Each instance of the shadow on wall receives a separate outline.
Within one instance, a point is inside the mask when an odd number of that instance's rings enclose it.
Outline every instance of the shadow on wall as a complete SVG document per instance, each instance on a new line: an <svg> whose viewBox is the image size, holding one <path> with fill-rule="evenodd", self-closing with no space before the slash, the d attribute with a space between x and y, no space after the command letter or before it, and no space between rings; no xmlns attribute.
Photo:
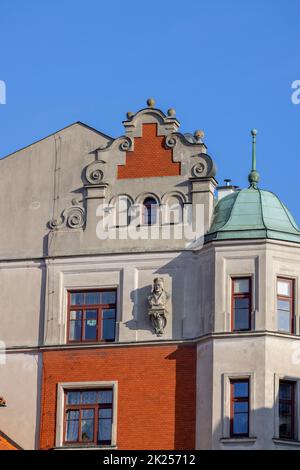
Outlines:
<svg viewBox="0 0 300 470"><path fill-rule="evenodd" d="M167 360L175 361L176 365L175 403L175 418L174 449L179 450L184 450L195 449L196 406L196 346L192 344L190 345L178 346L177 350L166 357ZM170 407L174 404L170 403Z"/></svg>
<svg viewBox="0 0 300 470"><path fill-rule="evenodd" d="M129 329L134 330L138 329L144 331L148 331L153 332L152 326L149 320L148 315L148 297L151 292L152 288L151 284L143 287L132 290L130 294L130 298L133 304L132 315L132 319L124 323ZM138 314L143 311L144 315Z"/></svg>
<svg viewBox="0 0 300 470"><path fill-rule="evenodd" d="M212 434L212 446L204 450L276 450L296 450L300 450L300 443L297 437L298 431L295 419L294 424L294 439L289 439L279 438L279 393L277 393L275 398L273 407L262 407L250 411L250 429L249 438L241 439L240 442L234 442L229 439L229 432L231 421L229 415L222 420L219 420ZM224 401L222 398L222 416L225 416L223 408L224 406Z"/></svg>
<svg viewBox="0 0 300 470"><path fill-rule="evenodd" d="M152 281L157 277L162 277L165 281L165 289L169 297L166 305L167 315L167 323L166 332L160 339L178 339L194 337L201 333L201 328L204 324L202 308L202 302L199 296L199 288L197 291L197 286L200 281L198 271L196 264L192 265L196 268L191 275L191 263L195 261L192 252L186 251L177 255L174 259L155 270L153 270ZM148 312L149 311L148 296L152 293L153 284L149 284L135 289L130 292L130 298L133 305L132 310L132 318L124 323L130 330L148 331L155 335ZM207 323L212 324L212 315Z"/></svg>

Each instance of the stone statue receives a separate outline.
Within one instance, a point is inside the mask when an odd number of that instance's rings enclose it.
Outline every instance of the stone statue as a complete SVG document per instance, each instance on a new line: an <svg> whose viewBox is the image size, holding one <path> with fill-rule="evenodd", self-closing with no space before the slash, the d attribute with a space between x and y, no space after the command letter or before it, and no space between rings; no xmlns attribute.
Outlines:
<svg viewBox="0 0 300 470"><path fill-rule="evenodd" d="M162 336L167 323L166 314L167 316L166 304L169 298L168 293L164 289L164 278L155 278L153 282L153 286L151 294L148 296L149 308L150 306L148 313L151 319L155 332L157 336Z"/></svg>

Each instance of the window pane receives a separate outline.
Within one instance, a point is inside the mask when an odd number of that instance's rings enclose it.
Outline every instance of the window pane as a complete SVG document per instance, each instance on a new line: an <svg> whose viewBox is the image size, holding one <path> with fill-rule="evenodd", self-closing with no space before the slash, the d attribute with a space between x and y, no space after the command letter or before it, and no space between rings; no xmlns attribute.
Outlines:
<svg viewBox="0 0 300 470"><path fill-rule="evenodd" d="M72 340L81 340L82 324L81 319L82 315L82 311L71 311L70 314L70 324L69 339Z"/></svg>
<svg viewBox="0 0 300 470"><path fill-rule="evenodd" d="M70 297L71 305L83 305L84 303L84 294L82 293L71 293Z"/></svg>
<svg viewBox="0 0 300 470"><path fill-rule="evenodd" d="M113 391L109 390L98 391L98 402L102 404L112 403L112 392Z"/></svg>
<svg viewBox="0 0 300 470"><path fill-rule="evenodd" d="M91 409L87 410L82 410L81 432L81 437L82 441L93 441L94 439L94 409Z"/></svg>
<svg viewBox="0 0 300 470"><path fill-rule="evenodd" d="M98 434L98 438L100 442L106 441L110 443L111 441L112 419L112 409L110 408L104 408L99 410L99 419Z"/></svg>
<svg viewBox="0 0 300 470"><path fill-rule="evenodd" d="M99 421L98 430L98 437L99 443L105 442L105 443L109 444L111 443L112 431L112 420L110 419L101 419L100 417Z"/></svg>
<svg viewBox="0 0 300 470"><path fill-rule="evenodd" d="M234 405L234 412L237 413L247 413L248 411L248 402L235 402Z"/></svg>
<svg viewBox="0 0 300 470"><path fill-rule="evenodd" d="M144 218L143 223L146 224L151 225L156 223L157 215L157 204L155 199L153 198L146 198L144 202Z"/></svg>
<svg viewBox="0 0 300 470"><path fill-rule="evenodd" d="M249 393L248 392L249 386L248 381L244 381L246 382L235 382L234 385L234 398L246 397L247 398Z"/></svg>
<svg viewBox="0 0 300 470"><path fill-rule="evenodd" d="M97 391L85 391L81 393L81 403L84 404L93 404L97 403Z"/></svg>
<svg viewBox="0 0 300 470"><path fill-rule="evenodd" d="M101 303L105 305L110 304L115 304L116 302L116 292L112 291L107 291L109 292L102 292L101 297Z"/></svg>
<svg viewBox="0 0 300 470"><path fill-rule="evenodd" d="M102 339L105 340L114 340L115 338L115 320L114 318L112 319L103 319L102 326Z"/></svg>
<svg viewBox="0 0 300 470"><path fill-rule="evenodd" d="M70 320L81 320L82 316L82 311L80 310L71 310L70 313Z"/></svg>
<svg viewBox="0 0 300 470"><path fill-rule="evenodd" d="M235 434L247 434L248 432L248 414L244 413L246 414L241 413L243 414L236 414L234 415L233 432Z"/></svg>
<svg viewBox="0 0 300 470"><path fill-rule="evenodd" d="M68 411L67 414L66 436L66 441L78 441L79 425L79 411Z"/></svg>
<svg viewBox="0 0 300 470"><path fill-rule="evenodd" d="M247 309L236 309L234 312L234 330L245 330L249 329L249 310Z"/></svg>
<svg viewBox="0 0 300 470"><path fill-rule="evenodd" d="M291 295L290 288L290 282L285 281L281 280L279 281L278 279L277 286L277 291L279 295L289 296Z"/></svg>
<svg viewBox="0 0 300 470"><path fill-rule="evenodd" d="M292 396L293 384L281 382L280 384L279 391L279 397L280 399L291 400L292 398Z"/></svg>
<svg viewBox="0 0 300 470"><path fill-rule="evenodd" d="M291 438L293 437L292 420L290 416L280 416L279 421L279 434L281 438Z"/></svg>
<svg viewBox="0 0 300 470"><path fill-rule="evenodd" d="M234 307L236 308L249 309L250 305L250 299L248 298L238 298L234 299Z"/></svg>
<svg viewBox="0 0 300 470"><path fill-rule="evenodd" d="M249 287L250 289L249 283L249 279L235 279L233 280L234 284L234 293L249 293Z"/></svg>
<svg viewBox="0 0 300 470"><path fill-rule="evenodd" d="M97 310L87 310L85 313L85 332L84 339L89 340L96 340L97 338Z"/></svg>
<svg viewBox="0 0 300 470"><path fill-rule="evenodd" d="M290 302L287 300L277 300L277 306L278 310L281 310L290 311Z"/></svg>
<svg viewBox="0 0 300 470"><path fill-rule="evenodd" d="M85 295L85 304L88 305L99 305L100 303L100 292L87 292Z"/></svg>
<svg viewBox="0 0 300 470"><path fill-rule="evenodd" d="M280 381L279 386L279 433L280 437L285 438L293 438L294 436L293 415L294 417L294 383Z"/></svg>
<svg viewBox="0 0 300 470"><path fill-rule="evenodd" d="M290 321L290 314L288 311L278 310L278 329L281 331L290 332L291 328Z"/></svg>
<svg viewBox="0 0 300 470"><path fill-rule="evenodd" d="M111 418L112 416L112 409L110 408L101 408L99 411L99 417L105 419L103 418L107 419L105 418Z"/></svg>
<svg viewBox="0 0 300 470"><path fill-rule="evenodd" d="M281 402L279 405L279 411L281 416L285 415L291 416L292 412L292 408L291 403Z"/></svg>
<svg viewBox="0 0 300 470"><path fill-rule="evenodd" d="M69 391L71 392L67 392L67 404L79 404L80 402L80 392L74 391Z"/></svg>

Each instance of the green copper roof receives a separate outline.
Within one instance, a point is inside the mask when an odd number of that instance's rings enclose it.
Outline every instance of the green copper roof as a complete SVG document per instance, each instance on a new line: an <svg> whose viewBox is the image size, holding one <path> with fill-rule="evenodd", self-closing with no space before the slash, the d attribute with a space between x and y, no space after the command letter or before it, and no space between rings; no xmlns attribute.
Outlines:
<svg viewBox="0 0 300 470"><path fill-rule="evenodd" d="M263 238L290 241L300 243L300 231L294 219L289 211L276 195L269 191L259 189L251 185L248 189L240 190L226 196L219 201L215 208L213 221L210 229L206 236L206 241L217 240L242 239L256 239Z"/></svg>

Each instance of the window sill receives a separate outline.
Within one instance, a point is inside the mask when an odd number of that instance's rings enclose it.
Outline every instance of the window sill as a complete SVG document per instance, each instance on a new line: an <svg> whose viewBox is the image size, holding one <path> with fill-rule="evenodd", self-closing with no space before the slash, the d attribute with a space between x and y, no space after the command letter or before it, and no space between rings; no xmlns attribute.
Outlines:
<svg viewBox="0 0 300 470"><path fill-rule="evenodd" d="M68 450L116 450L119 448L118 447L114 445L108 446L104 446L89 444L91 445L88 444L84 445L67 445L59 447L55 447L51 450L63 450L61 451Z"/></svg>
<svg viewBox="0 0 300 470"><path fill-rule="evenodd" d="M273 438L274 445L275 444L283 446L290 446L299 447L300 449L300 441L296 440L285 439L281 438Z"/></svg>
<svg viewBox="0 0 300 470"><path fill-rule="evenodd" d="M220 441L221 443L226 444L253 444L256 442L257 438L258 437L229 437L227 438L221 438Z"/></svg>

